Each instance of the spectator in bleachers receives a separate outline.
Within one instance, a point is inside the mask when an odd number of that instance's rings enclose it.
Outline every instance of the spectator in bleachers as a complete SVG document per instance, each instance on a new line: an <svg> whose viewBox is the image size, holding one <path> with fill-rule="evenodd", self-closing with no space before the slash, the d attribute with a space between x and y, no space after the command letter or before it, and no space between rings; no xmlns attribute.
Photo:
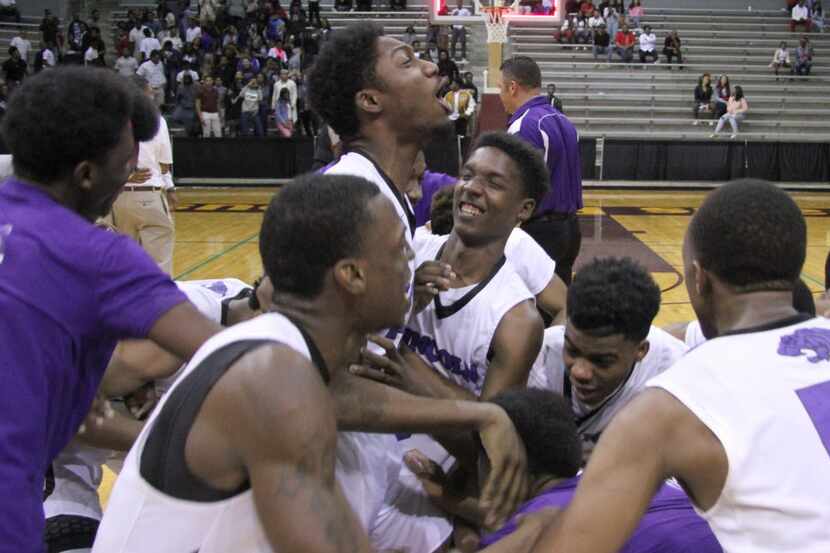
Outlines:
<svg viewBox="0 0 830 553"><path fill-rule="evenodd" d="M731 88L728 76L724 74L719 77L715 87L715 112L714 114L715 118L719 118L726 113L728 101L731 96Z"/></svg>
<svg viewBox="0 0 830 553"><path fill-rule="evenodd" d="M643 30L639 37L639 57L641 63L647 63L647 58L651 58L653 63L659 62L659 57L656 48L656 34L652 32L650 25L646 24Z"/></svg>
<svg viewBox="0 0 830 553"><path fill-rule="evenodd" d="M283 64L287 64L288 59L287 54L283 46L283 42L280 40L276 40L272 42L272 43L267 55L269 59L270 58L275 59L279 62Z"/></svg>
<svg viewBox="0 0 830 553"><path fill-rule="evenodd" d="M574 37L575 43L585 45L580 48L587 49L587 45L591 43L592 35L592 31L588 24L588 20L584 15L580 15L577 17Z"/></svg>
<svg viewBox="0 0 830 553"><path fill-rule="evenodd" d="M103 41L100 37L95 37L89 41L84 54L84 64L91 66L106 67L105 54L105 45Z"/></svg>
<svg viewBox="0 0 830 553"><path fill-rule="evenodd" d="M259 117L259 105L262 100L262 92L256 78L250 80L237 97L237 101L241 101L241 118L240 123L241 133L244 137L253 135L259 137L264 136L264 128Z"/></svg>
<svg viewBox="0 0 830 553"><path fill-rule="evenodd" d="M201 38L202 30L198 24L195 18L190 18L185 35L185 43L193 43L194 40Z"/></svg>
<svg viewBox="0 0 830 553"><path fill-rule="evenodd" d="M222 127L219 109L219 91L215 85L212 76L206 76L197 94L195 107L197 116L202 128L202 135L204 138L213 137L222 137Z"/></svg>
<svg viewBox="0 0 830 553"><path fill-rule="evenodd" d="M275 110L276 126L279 133L283 138L289 138L293 136L294 130L294 123L289 92L284 88L279 91L279 95L275 94Z"/></svg>
<svg viewBox="0 0 830 553"><path fill-rule="evenodd" d="M610 43L611 38L605 27L605 24L601 24L594 32L593 37L593 43L592 48L594 60L597 61L600 54L604 56L610 61L611 56Z"/></svg>
<svg viewBox="0 0 830 553"><path fill-rule="evenodd" d="M564 12L566 16L575 15L579 14L579 8L580 4L579 0L566 0L564 6Z"/></svg>
<svg viewBox="0 0 830 553"><path fill-rule="evenodd" d="M274 83L273 95L271 99L272 104L271 109L276 112L278 101L283 89L288 91L292 117L292 121L297 122L297 116L298 88L295 81L289 78L289 72L286 68L280 71L279 80Z"/></svg>
<svg viewBox="0 0 830 553"><path fill-rule="evenodd" d="M8 50L9 57L2 65L5 82L10 93L25 79L27 72L27 64L22 58L18 50L15 46L10 46Z"/></svg>
<svg viewBox="0 0 830 553"><path fill-rule="evenodd" d="M170 120L178 125L183 126L188 136L196 136L199 131L199 123L196 113L196 99L198 92L197 86L192 78L189 74L185 74L182 82L178 87L175 98L175 105Z"/></svg>
<svg viewBox="0 0 830 553"><path fill-rule="evenodd" d="M56 45L58 44L59 20L53 15L49 9L44 9L44 17L41 22L39 28L42 35L42 43L45 44L51 42Z"/></svg>
<svg viewBox="0 0 830 553"><path fill-rule="evenodd" d="M142 24L137 18L132 23L131 28L128 33L128 37L130 42L133 55L138 62L143 62L141 55L140 47L142 42L145 37Z"/></svg>
<svg viewBox="0 0 830 553"><path fill-rule="evenodd" d="M673 62L673 60L676 56L680 69L683 70L682 42L676 30L673 30L669 36L667 36L664 42L664 47L663 52L667 59L667 62L670 66Z"/></svg>
<svg viewBox="0 0 830 553"><path fill-rule="evenodd" d="M553 82L547 85L547 97L548 103L558 111L564 114L563 108L563 104L560 98L555 94L556 90L556 86Z"/></svg>
<svg viewBox="0 0 830 553"><path fill-rule="evenodd" d="M825 24L824 21L824 14L822 5L821 0L817 0L813 5L811 12L811 24L818 32L823 33Z"/></svg>
<svg viewBox="0 0 830 553"><path fill-rule="evenodd" d="M402 38L403 42L411 46L417 41L417 34L415 30L414 26L411 25L406 28Z"/></svg>
<svg viewBox="0 0 830 553"><path fill-rule="evenodd" d="M614 42L613 53L617 54L625 63L631 63L633 59L634 48L636 40L635 34L631 31L626 23L622 23L622 27L616 34Z"/></svg>
<svg viewBox="0 0 830 553"><path fill-rule="evenodd" d="M157 107L161 107L164 103L165 97L165 86L167 82L164 65L161 61L161 53L157 50L150 53L150 59L141 64L136 73L148 81L153 94L153 99Z"/></svg>
<svg viewBox="0 0 830 553"><path fill-rule="evenodd" d="M34 69L36 73L44 69L54 68L57 63L58 57L56 44L52 41L46 41L44 48L41 49L36 56L34 64Z"/></svg>
<svg viewBox="0 0 830 553"><path fill-rule="evenodd" d="M806 4L806 0L799 0L798 4L793 7L791 18L789 22L789 28L790 32L795 32L795 28L798 26L804 27L805 32L810 32L811 28L810 8Z"/></svg>
<svg viewBox="0 0 830 553"><path fill-rule="evenodd" d="M300 74L302 70L303 66L303 51L301 46L295 46L292 50L291 56L290 56L288 61L287 66L289 73L296 74Z"/></svg>
<svg viewBox="0 0 830 553"><path fill-rule="evenodd" d="M21 14L16 4L16 0L0 0L0 20L19 22L21 21Z"/></svg>
<svg viewBox="0 0 830 553"><path fill-rule="evenodd" d="M600 26L605 24L605 21L599 11L595 9L592 14L588 21L589 28L593 31L597 30Z"/></svg>
<svg viewBox="0 0 830 553"><path fill-rule="evenodd" d="M795 74L802 76L808 76L811 70L813 57L813 49L808 40L807 37L802 37L795 53L795 61L794 68Z"/></svg>
<svg viewBox="0 0 830 553"><path fill-rule="evenodd" d="M83 45L85 36L89 31L89 27L84 21L80 19L79 15L76 13L67 28L67 49L65 62L72 63L81 63L83 58Z"/></svg>
<svg viewBox="0 0 830 553"><path fill-rule="evenodd" d="M479 100L479 93L477 88L473 81L473 72L465 72L463 76L463 80L461 86L461 88L465 90L469 90L475 100L478 104Z"/></svg>
<svg viewBox="0 0 830 553"><path fill-rule="evenodd" d="M415 57L418 59L427 59L424 57L425 53L419 40L414 40L411 45L414 52Z"/></svg>
<svg viewBox="0 0 830 553"><path fill-rule="evenodd" d="M232 136L237 136L240 130L241 112L241 92L245 87L245 83L241 73L237 72L230 84L227 88L224 99L225 109L225 124L226 134Z"/></svg>
<svg viewBox="0 0 830 553"><path fill-rule="evenodd" d="M223 48L231 44L236 45L239 43L239 37L238 32L235 26L230 25L226 30L222 38L222 46Z"/></svg>
<svg viewBox="0 0 830 553"><path fill-rule="evenodd" d="M639 0L632 0L629 6L628 11L628 18L629 22L635 29L639 29L641 20L645 13L643 8Z"/></svg>
<svg viewBox="0 0 830 553"><path fill-rule="evenodd" d="M775 52L772 61L769 66L773 69L778 81L780 67L791 68L791 60L789 51L787 47L786 42L782 41L779 46L779 47Z"/></svg>
<svg viewBox="0 0 830 553"><path fill-rule="evenodd" d="M182 65L182 70L176 74L175 80L177 84L182 84L186 76L189 76L193 82L198 83L200 79L199 73L193 69L191 63L184 62Z"/></svg>
<svg viewBox="0 0 830 553"><path fill-rule="evenodd" d="M174 48L171 41L167 39L160 54L162 64L164 67L164 72L166 81L165 88L165 99L172 99L174 95L177 84L176 78L183 65L182 54L179 50Z"/></svg>
<svg viewBox="0 0 830 553"><path fill-rule="evenodd" d="M693 109L694 119L693 125L697 126L699 123L699 113L711 113L713 109L713 101L712 103L713 90L711 84L711 77L709 73L704 73L699 79L698 84L694 91L694 105Z"/></svg>
<svg viewBox="0 0 830 553"><path fill-rule="evenodd" d="M571 45L574 41L575 31L577 24L575 15L571 15L562 19L561 28L554 32L554 40L560 44L566 43Z"/></svg>
<svg viewBox="0 0 830 553"><path fill-rule="evenodd" d="M11 39L10 46L16 47L22 59L28 64L30 63L31 47L31 41L26 38L26 33L22 26L18 26L16 35Z"/></svg>
<svg viewBox="0 0 830 553"><path fill-rule="evenodd" d="M430 23L427 28L426 37L426 41L427 47L431 49L434 48L437 50L446 48L448 44L448 38L446 26L435 23ZM438 59L434 54L432 59Z"/></svg>
<svg viewBox="0 0 830 553"><path fill-rule="evenodd" d="M452 110L449 117L455 124L455 129L457 136L467 136L468 122L475 112L476 107L476 103L471 93L467 90L461 89L461 83L457 80L453 80L450 86L450 90L445 97L445 101L448 103Z"/></svg>
<svg viewBox="0 0 830 553"><path fill-rule="evenodd" d="M152 51L161 51L161 45L158 39L154 37L150 27L145 27L142 32L143 36L140 43L139 50L139 63L142 63L148 59Z"/></svg>
<svg viewBox="0 0 830 553"><path fill-rule="evenodd" d="M467 31L465 25L461 24L456 24L451 26L452 37L451 42L451 55L453 59L458 59L457 54L457 43L461 41L461 56L462 60L466 61L467 45ZM458 0L456 8L451 13L452 16L461 17L468 17L472 15L472 13L468 8L464 6L464 0Z"/></svg>
<svg viewBox="0 0 830 553"><path fill-rule="evenodd" d="M608 33L612 41L613 41L619 29L620 21L620 13L614 7L610 7L605 11L603 12L606 25Z"/></svg>
<svg viewBox="0 0 830 553"><path fill-rule="evenodd" d="M122 50L118 58L115 63L114 68L119 74L125 77L129 77L135 74L138 68L138 64L134 57L130 56L126 50Z"/></svg>
<svg viewBox="0 0 830 553"><path fill-rule="evenodd" d="M581 0L579 6L579 14L584 16L587 18L591 17L595 9L594 5L591 0Z"/></svg>
<svg viewBox="0 0 830 553"><path fill-rule="evenodd" d="M439 76L448 78L451 82L459 78L459 70L457 65L449 56L449 54L446 49L440 49L438 55L438 64L437 62Z"/></svg>
<svg viewBox="0 0 830 553"><path fill-rule="evenodd" d="M709 138L714 138L721 130L728 121L732 130L731 139L737 138L738 126L738 122L744 119L748 110L748 104L741 86L736 86L734 95L729 98L727 105L727 112L719 118L715 131Z"/></svg>
<svg viewBox="0 0 830 553"><path fill-rule="evenodd" d="M319 122L317 117L310 106L308 91L308 84L307 79L300 77L296 77L295 81L297 84L298 93L297 104L298 130L302 132L309 138L315 137L318 133Z"/></svg>

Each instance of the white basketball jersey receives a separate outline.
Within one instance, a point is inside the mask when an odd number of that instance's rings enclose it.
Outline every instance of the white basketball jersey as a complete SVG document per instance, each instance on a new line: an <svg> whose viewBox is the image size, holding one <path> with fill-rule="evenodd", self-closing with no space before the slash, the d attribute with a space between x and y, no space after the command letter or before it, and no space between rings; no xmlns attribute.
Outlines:
<svg viewBox="0 0 830 553"><path fill-rule="evenodd" d="M618 412L638 393L644 388L649 380L665 371L687 352L685 344L660 328L652 326L647 337L649 344L649 350L642 360L636 363L629 376L617 390L600 406L592 409L582 404L575 395L571 395L570 400L577 419L579 435L582 441L585 456L589 455L602 433L613 417ZM529 382L529 386L548 390L569 396L568 377L563 359L565 326L555 326L546 329L542 350L533 368Z"/></svg>
<svg viewBox="0 0 830 553"><path fill-rule="evenodd" d="M98 491L103 476L102 465L110 461L110 467L119 472L117 468L123 460L124 453L85 445L74 440L53 460L54 489L44 502L44 509L46 518L62 515L80 516L100 520L102 515ZM235 297L243 290L251 287L239 280L230 278L226 279L183 281L176 281L177 285L202 314L218 323L222 323L223 303L226 299ZM177 376L179 372L159 384L157 391L161 393L168 389Z"/></svg>
<svg viewBox="0 0 830 553"><path fill-rule="evenodd" d="M310 360L311 354L299 329L285 317L276 313L268 313L229 328L212 337L202 345L186 368L181 379L176 382L155 411L128 455L121 473L115 485L93 549L93 553L130 553L134 552L175 553L189 552L210 553L271 553L271 549L260 524L250 489L228 499L210 502L189 501L166 495L147 482L140 473L140 460L150 432L165 403L182 383L187 381L186 377L209 356L218 350L233 343L246 340L271 340L289 347Z"/></svg>
<svg viewBox="0 0 830 553"><path fill-rule="evenodd" d="M684 338L685 343L690 349L698 346L706 341L706 338L703 334L699 320L694 320L689 323L686 328Z"/></svg>
<svg viewBox="0 0 830 553"><path fill-rule="evenodd" d="M708 341L691 351L670 369L647 384L670 392L704 423L720 441L727 455L729 470L720 498L712 508L702 514L727 553L825 553L830 551L830 319L798 317L782 323L778 328L722 336Z"/></svg>
<svg viewBox="0 0 830 553"><path fill-rule="evenodd" d="M477 395L481 393L487 371L492 341L499 323L507 312L521 302L534 298L509 261L504 258L488 279L476 285L442 292L419 313L412 316L403 332L402 341L441 374ZM418 243L416 254L416 264L435 259L449 236L433 236Z"/></svg>

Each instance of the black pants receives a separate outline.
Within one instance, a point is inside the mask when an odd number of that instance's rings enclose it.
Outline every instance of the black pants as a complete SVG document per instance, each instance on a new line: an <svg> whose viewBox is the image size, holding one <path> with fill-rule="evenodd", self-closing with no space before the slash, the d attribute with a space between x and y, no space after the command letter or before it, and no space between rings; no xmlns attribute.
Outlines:
<svg viewBox="0 0 830 553"><path fill-rule="evenodd" d="M69 515L60 515L46 519L46 527L44 539L48 553L58 553L75 549L91 548L96 536L99 521L91 518Z"/></svg>
<svg viewBox="0 0 830 553"><path fill-rule="evenodd" d="M532 219L526 223L522 227L548 254L556 263L555 273L564 281L566 285L570 285L572 279L573 267L581 247L581 232L577 215L573 214L565 215L553 214Z"/></svg>

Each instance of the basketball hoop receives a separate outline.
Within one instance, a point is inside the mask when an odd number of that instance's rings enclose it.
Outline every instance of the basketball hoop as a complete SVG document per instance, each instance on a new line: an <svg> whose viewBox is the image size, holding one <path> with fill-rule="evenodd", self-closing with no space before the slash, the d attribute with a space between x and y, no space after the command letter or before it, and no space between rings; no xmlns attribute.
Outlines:
<svg viewBox="0 0 830 553"><path fill-rule="evenodd" d="M484 17L487 33L487 43L499 43L503 44L507 42L507 31L509 23L505 15L513 10L510 6L495 5L491 6L482 6L480 10Z"/></svg>

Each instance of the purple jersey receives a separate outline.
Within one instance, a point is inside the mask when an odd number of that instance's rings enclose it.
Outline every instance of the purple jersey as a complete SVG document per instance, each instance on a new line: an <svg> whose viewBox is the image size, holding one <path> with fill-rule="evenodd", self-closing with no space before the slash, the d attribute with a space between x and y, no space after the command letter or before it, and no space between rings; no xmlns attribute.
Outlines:
<svg viewBox="0 0 830 553"><path fill-rule="evenodd" d="M709 527L708 523L696 514L686 494L681 490L669 484L664 484L653 498L639 525L624 546L620 549L620 553L722 553L722 549ZM480 548L488 547L516 530L516 516L534 512L550 507L565 508L573 498L580 476L562 482L521 506L517 512L503 528L482 538Z"/></svg>
<svg viewBox="0 0 830 553"><path fill-rule="evenodd" d="M425 171L421 179L422 197L413 208L417 227L423 226L430 218L431 202L434 195L441 188L454 185L458 182L458 178L447 174Z"/></svg>
<svg viewBox="0 0 830 553"><path fill-rule="evenodd" d="M545 96L538 96L523 104L510 118L508 124L508 134L515 134L542 151L550 176L550 189L536 209L537 214L547 212L574 213L583 207L582 192L581 158L577 131L567 117L552 107Z"/></svg>
<svg viewBox="0 0 830 553"><path fill-rule="evenodd" d="M160 316L187 298L136 243L126 237L97 228L76 213L56 203L41 189L10 179L0 186L0 380L0 533L0 553L30 553L43 551L43 495L44 475L53 458L68 444L86 415L117 341L126 337L145 337Z"/></svg>

